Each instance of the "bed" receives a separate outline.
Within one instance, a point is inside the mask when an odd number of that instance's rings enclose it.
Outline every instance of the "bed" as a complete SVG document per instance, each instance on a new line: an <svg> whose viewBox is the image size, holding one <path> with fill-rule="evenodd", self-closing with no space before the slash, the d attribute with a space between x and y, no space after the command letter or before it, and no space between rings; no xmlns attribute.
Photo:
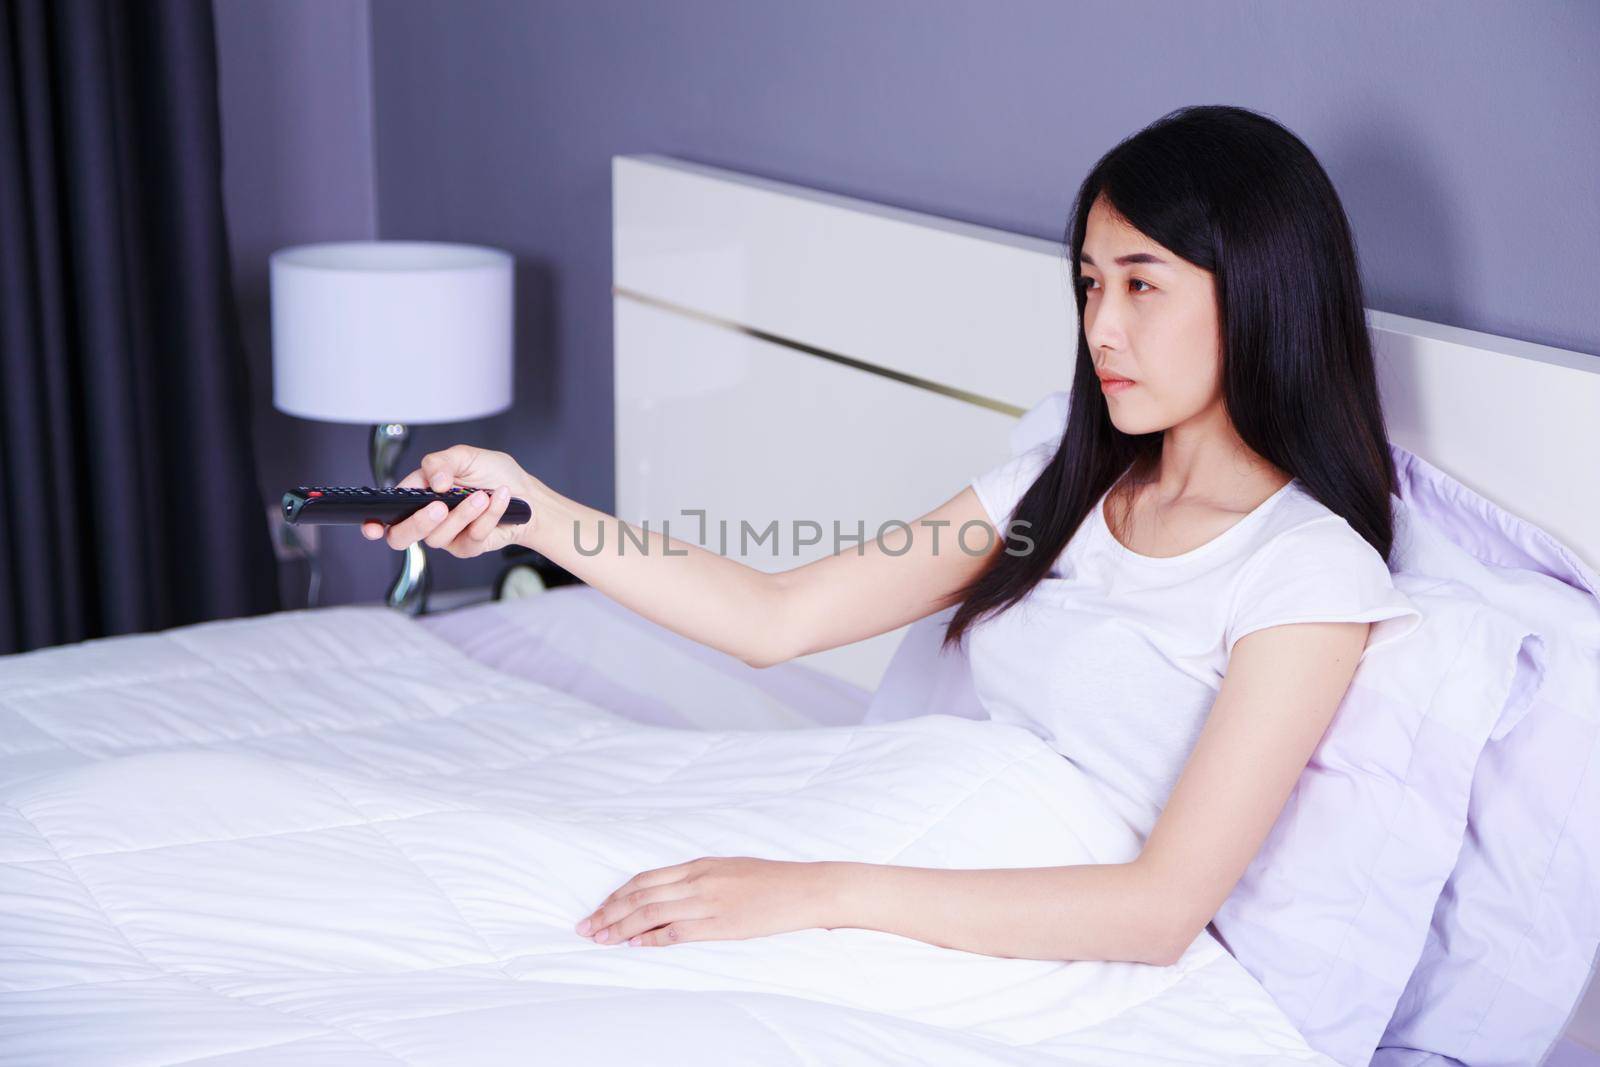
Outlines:
<svg viewBox="0 0 1600 1067"><path fill-rule="evenodd" d="M1214 936L1201 935L1174 966L996 959L855 928L648 949L599 946L571 932L575 921L632 874L705 854L946 866L1032 866L1128 859L1138 847L1069 764L1024 731L938 712L891 722L863 721L904 630L761 672L676 636L581 586L412 620L380 607L341 606L98 640L0 659L0 1063L595 1063L1329 1064ZM1058 245L659 156L613 161L618 514L768 569L785 569L834 550L828 525L917 516L1005 454L1016 416L1065 382L1062 359L1075 329ZM1600 522L1593 497L1568 491L1600 444L1600 377L1578 356L1372 312L1392 435L1596 560ZM1594 1010L1580 1010L1555 1063L1577 1065L1600 1036ZM780 522L781 551L738 543L739 520ZM1507 432L1490 441L1473 430L1491 410Z"/></svg>

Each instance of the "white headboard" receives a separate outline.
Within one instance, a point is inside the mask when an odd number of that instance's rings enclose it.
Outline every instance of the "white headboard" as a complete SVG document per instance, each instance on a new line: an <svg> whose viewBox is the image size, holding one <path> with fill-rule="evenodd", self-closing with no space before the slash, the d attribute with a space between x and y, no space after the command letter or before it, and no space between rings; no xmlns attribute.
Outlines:
<svg viewBox="0 0 1600 1067"><path fill-rule="evenodd" d="M1007 435L1017 416L1050 392L1069 388L1078 329L1064 245L660 156L613 158L616 467L618 516L713 549L766 570L786 570L835 551L831 524L872 537L882 522L915 520L1007 454ZM1567 543L1591 566L1600 566L1600 358L1369 310L1390 439ZM867 688L875 686L903 630L802 660ZM822 542L794 552L795 520L818 522ZM738 538L741 519L757 533L778 521L779 542ZM705 510L706 535L681 509Z"/></svg>

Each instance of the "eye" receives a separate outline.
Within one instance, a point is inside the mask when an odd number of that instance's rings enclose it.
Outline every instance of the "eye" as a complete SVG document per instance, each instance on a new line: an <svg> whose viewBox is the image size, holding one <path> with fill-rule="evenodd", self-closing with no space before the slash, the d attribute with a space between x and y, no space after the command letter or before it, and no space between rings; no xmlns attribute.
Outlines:
<svg viewBox="0 0 1600 1067"><path fill-rule="evenodd" d="M1086 276L1080 276L1077 280L1076 287L1087 292L1095 280ZM1137 292L1153 291L1154 286L1142 279L1136 278L1131 278L1130 283L1149 287L1144 290L1134 290Z"/></svg>

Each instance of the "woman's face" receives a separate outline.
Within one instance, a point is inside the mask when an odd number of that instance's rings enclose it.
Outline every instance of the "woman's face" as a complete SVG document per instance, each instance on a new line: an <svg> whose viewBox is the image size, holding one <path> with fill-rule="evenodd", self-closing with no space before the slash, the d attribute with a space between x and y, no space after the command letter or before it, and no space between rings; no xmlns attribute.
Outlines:
<svg viewBox="0 0 1600 1067"><path fill-rule="evenodd" d="M1114 214L1102 196L1090 205L1081 257L1082 273L1078 284L1085 289L1083 329L1097 373L1130 378L1135 384L1107 392L1101 387L1113 425L1126 434L1162 431L1221 405L1221 342L1214 275L1174 255Z"/></svg>

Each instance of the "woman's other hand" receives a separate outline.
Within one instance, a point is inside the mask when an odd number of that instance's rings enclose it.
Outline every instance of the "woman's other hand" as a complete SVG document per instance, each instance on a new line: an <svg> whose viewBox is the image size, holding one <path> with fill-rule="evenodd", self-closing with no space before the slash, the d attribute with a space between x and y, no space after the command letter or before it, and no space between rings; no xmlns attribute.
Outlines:
<svg viewBox="0 0 1600 1067"><path fill-rule="evenodd" d="M613 892L598 909L577 923L576 931L600 944L668 945L686 941L744 939L828 925L837 907L838 863L782 861L747 857L703 857L680 865L642 872Z"/></svg>
<svg viewBox="0 0 1600 1067"><path fill-rule="evenodd" d="M443 493L458 485L481 489L451 508L438 500L389 527L372 520L361 524L362 535L372 541L383 537L391 548L401 550L418 541L463 559L519 543L524 532L535 519L527 523L500 525L499 521L513 495L533 504L534 488L542 486L507 453L460 444L424 456L419 467L396 484L400 488L424 488Z"/></svg>

